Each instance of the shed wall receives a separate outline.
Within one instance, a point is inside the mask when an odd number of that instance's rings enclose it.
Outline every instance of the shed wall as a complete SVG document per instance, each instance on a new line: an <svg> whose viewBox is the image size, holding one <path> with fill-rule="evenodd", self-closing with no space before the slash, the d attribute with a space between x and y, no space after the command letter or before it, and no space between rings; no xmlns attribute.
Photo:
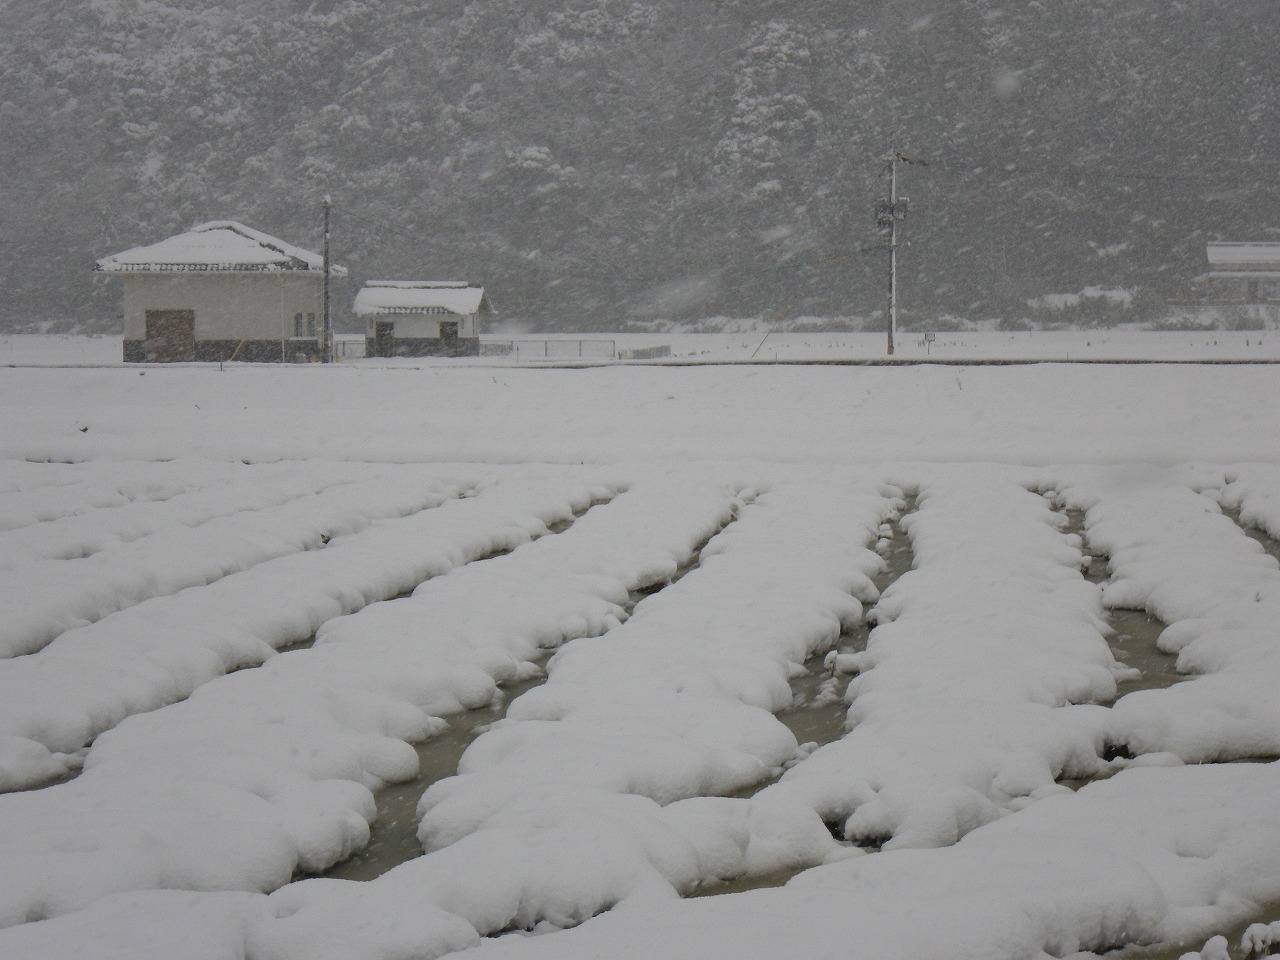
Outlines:
<svg viewBox="0 0 1280 960"><path fill-rule="evenodd" d="M478 338L478 318L476 314L425 315L421 314L388 314L369 316L366 321L366 335L372 338L375 334L375 326L378 321L394 323L396 337L404 339L436 339L440 337L440 321L453 321L458 323L458 337L463 338Z"/></svg>
<svg viewBox="0 0 1280 960"><path fill-rule="evenodd" d="M318 324L323 307L323 278L305 274L264 273L127 275L123 278L124 336L127 341L145 339L145 315L147 310L193 310L195 314L195 340L282 340L293 336L295 313L315 313Z"/></svg>

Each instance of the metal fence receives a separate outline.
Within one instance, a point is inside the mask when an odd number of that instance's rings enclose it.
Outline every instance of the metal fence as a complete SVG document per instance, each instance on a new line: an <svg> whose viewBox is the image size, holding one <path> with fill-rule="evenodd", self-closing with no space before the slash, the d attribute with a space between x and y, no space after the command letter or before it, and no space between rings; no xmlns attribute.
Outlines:
<svg viewBox="0 0 1280 960"><path fill-rule="evenodd" d="M517 362L545 360L594 359L615 359L617 354L615 341L599 339L545 339L541 340L480 341L480 356L512 356Z"/></svg>
<svg viewBox="0 0 1280 960"><path fill-rule="evenodd" d="M619 351L619 359L643 360L670 357L672 353L670 345L659 345L655 346Z"/></svg>
<svg viewBox="0 0 1280 960"><path fill-rule="evenodd" d="M336 359L361 358L366 355L366 340L362 337L358 339L339 339L335 338L333 346L334 355Z"/></svg>

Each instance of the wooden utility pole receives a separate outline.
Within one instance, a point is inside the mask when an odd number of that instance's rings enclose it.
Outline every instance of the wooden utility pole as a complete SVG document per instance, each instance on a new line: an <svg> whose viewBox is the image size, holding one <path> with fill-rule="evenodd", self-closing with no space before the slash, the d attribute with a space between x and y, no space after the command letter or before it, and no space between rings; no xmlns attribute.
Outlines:
<svg viewBox="0 0 1280 960"><path fill-rule="evenodd" d="M925 161L913 160L896 151L885 158L890 179L889 198L881 201L877 211L877 224L889 230L889 284L887 326L887 355L894 355L897 312L897 272L898 222L906 218L909 202L907 197L898 197L898 164L927 165Z"/></svg>
<svg viewBox="0 0 1280 960"><path fill-rule="evenodd" d="M322 199L323 219L323 244L322 248L323 266L323 292L321 342L321 362L327 364L333 362L333 345L331 307L331 258L330 249L331 231L330 227L331 215L331 198L327 193Z"/></svg>

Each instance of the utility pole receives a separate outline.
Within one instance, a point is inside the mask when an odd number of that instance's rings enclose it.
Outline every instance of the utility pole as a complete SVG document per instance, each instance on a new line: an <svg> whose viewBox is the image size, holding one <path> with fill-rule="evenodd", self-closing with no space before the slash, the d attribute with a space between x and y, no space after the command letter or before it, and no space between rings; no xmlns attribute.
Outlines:
<svg viewBox="0 0 1280 960"><path fill-rule="evenodd" d="M321 344L321 362L327 364L333 362L333 343L331 313L331 256L330 251L331 231L330 227L331 215L331 195L325 194L322 200L323 220L323 244L322 248L323 266L323 290Z"/></svg>
<svg viewBox="0 0 1280 960"><path fill-rule="evenodd" d="M882 228L887 228L889 232L888 250L890 255L887 327L887 355L894 355L897 312L897 246L898 222L906 218L909 205L908 197L898 197L898 163L926 166L925 161L911 159L896 151L884 158L890 178L889 198L880 202L877 209L877 223Z"/></svg>

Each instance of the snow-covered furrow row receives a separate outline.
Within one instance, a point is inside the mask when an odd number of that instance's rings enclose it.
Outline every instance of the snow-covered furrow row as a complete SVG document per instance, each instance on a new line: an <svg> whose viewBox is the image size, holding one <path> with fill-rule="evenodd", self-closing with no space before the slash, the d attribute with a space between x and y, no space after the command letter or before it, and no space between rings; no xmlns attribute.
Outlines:
<svg viewBox="0 0 1280 960"><path fill-rule="evenodd" d="M481 941L467 916L501 911L512 894L501 877L487 888L453 889L451 880L467 885L471 865L459 858L455 874L417 883L390 884L398 875L407 877L413 863L373 883L306 881L272 895L154 891L111 895L64 917L0 930L0 954L8 960L59 960L78 955L103 960L282 960L301 955L310 960L420 960L470 948L473 960L703 960L711 953L743 960L776 960L781 956L873 956L880 960L944 957L959 960L1015 960L1095 954L1134 944L1185 946L1257 914L1258 905L1280 903L1280 875L1271 867L1280 857L1280 763L1127 770L1073 794L1056 796L972 832L952 847L865 855L806 871L784 887L731 896L678 899L664 895L660 884L632 883L626 909L614 910L570 930ZM617 847L608 832L592 837L592 845L559 851L545 872L607 860ZM659 851L674 838L655 825L650 840ZM685 839L710 843L691 821ZM360 927L374 916L381 926Z"/></svg>
<svg viewBox="0 0 1280 960"><path fill-rule="evenodd" d="M156 889L267 890L284 884L297 869L318 872L366 843L374 808L372 789L414 776L418 758L410 744L445 727L436 715L483 703L496 694L495 680L525 674L544 648L616 627L631 589L671 577L697 546L732 515L738 503L731 489L684 479L639 484L605 505L590 510L567 530L426 582L407 598L377 605L322 628L314 647L278 655L258 669L237 672L206 684L186 701L130 718L97 739L79 779L39 791L0 796L0 923L15 924L76 909L115 891ZM609 495L615 488L562 478L560 508L544 506L513 525L534 529Z"/></svg>
<svg viewBox="0 0 1280 960"><path fill-rule="evenodd" d="M849 734L821 748L758 795L762 799L796 801L813 807L837 832L857 842L895 848L952 844L967 832L1037 798L1066 789L1054 782L1060 776L1086 776L1099 769L1103 738L1097 709L1068 707L1113 698L1116 676L1124 671L1108 650L1098 588L1082 579L1080 540L1060 531L1063 520L1044 498L1025 489L1000 468L955 468L922 486L918 510L902 519L913 546L916 567L890 586L871 615L879 621L857 663L862 672L847 687Z"/></svg>
<svg viewBox="0 0 1280 960"><path fill-rule="evenodd" d="M610 496L613 487L571 489L559 479L546 482L510 481L493 484L474 497L451 501L404 518L377 522L364 531L333 540L326 549L281 556L209 584L143 602L90 625L65 633L38 653L0 662L0 790L26 789L59 777L80 764L80 748L127 716L180 700L205 682L237 668L260 664L278 650L312 637L324 622L408 592L424 581L494 553L509 550L546 530L543 525L573 518L569 508L592 490Z"/></svg>
<svg viewBox="0 0 1280 960"><path fill-rule="evenodd" d="M1240 522L1250 527L1264 531L1273 539L1280 540L1280 466L1258 464L1238 468L1228 477L1229 483L1221 490L1221 502L1224 507L1238 511Z"/></svg>
<svg viewBox="0 0 1280 960"><path fill-rule="evenodd" d="M776 486L745 508L740 519L708 544L697 567L673 586L639 603L631 619L603 636L569 642L549 663L549 681L511 703L506 720L481 736L465 754L457 777L435 783L423 797L420 835L430 852L368 883L298 883L272 894L274 921L254 924L245 956L281 960L324 957L435 957L509 928L574 925L623 901L670 898L724 878L809 866L847 855L809 807L716 796L758 781L802 755L794 737L772 714L791 702L789 682L809 656L832 645L877 594L870 578L882 561L868 548L894 504L873 484L807 482Z"/></svg>
<svg viewBox="0 0 1280 960"><path fill-rule="evenodd" d="M213 520L275 507L361 478L351 465L325 465L240 467L239 471L216 482L160 499L150 498L108 506L0 533L0 583L13 570L39 561L83 559L120 544L134 542L161 531L196 527Z"/></svg>
<svg viewBox="0 0 1280 960"><path fill-rule="evenodd" d="M1104 604L1115 608L1145 609L1168 625L1157 642L1161 649L1177 656L1178 671L1195 675L1188 681L1165 689L1134 692L1121 698L1110 712L1111 739L1134 755L1165 754L1138 762L1205 762L1280 756L1280 699L1274 695L1280 683L1280 564L1223 513L1211 494L1221 479L1170 471L1095 470L1081 473L1061 493L1070 505L1086 509L1086 534L1091 547L1108 555L1112 579L1104 588ZM1277 494L1275 470L1242 474L1218 493L1228 505L1240 504L1242 515L1265 520ZM1197 493L1192 484L1211 493Z"/></svg>
<svg viewBox="0 0 1280 960"><path fill-rule="evenodd" d="M972 832L955 846L860 856L810 870L775 890L679 900L638 882L628 904L568 931L480 940L448 878L396 888L388 882L396 873L372 883L306 881L270 895L152 891L107 896L75 914L0 930L0 953L7 960L62 960L73 955L99 960L288 960L419 960L465 950L476 960L701 960L711 954L745 960L775 960L781 956L873 956L885 960L938 956L964 960L1009 960L1101 954L1127 945L1192 945L1216 930L1255 917L1259 905L1280 903L1280 875L1270 868L1280 856L1280 763L1132 769L1074 794L1054 797ZM549 871L591 854L580 847L562 852ZM612 836L593 837L600 860L613 851ZM458 862L456 878L467 878L467 864ZM361 927L372 915L377 927Z"/></svg>
<svg viewBox="0 0 1280 960"><path fill-rule="evenodd" d="M82 560L43 560L0 573L0 607L7 612L0 624L0 659L35 653L64 632L94 622L137 603L208 583L276 557L323 546L330 538L358 531L378 519L401 516L434 506L461 493L458 483L395 469L380 477L345 483L326 489L323 481L315 483L320 493L307 493L286 481L288 491L266 492L257 508L249 506L254 498L242 490L234 497L248 508L189 527L173 523L130 543L116 543Z"/></svg>
<svg viewBox="0 0 1280 960"><path fill-rule="evenodd" d="M792 703L789 679L802 673L804 660L827 649L862 617L862 605L879 597L870 578L883 563L869 548L891 506L876 486L813 483L778 486L747 507L739 521L708 543L698 568L673 586L639 603L628 623L604 637L580 640L561 649L549 666L549 682L510 704L507 723L479 739L465 757L465 774L436 784L423 796L421 837L428 849L439 849L482 827L487 813L543 791L585 790L640 794L663 805L684 797L728 794L759 782L798 756L794 738L772 715Z"/></svg>
<svg viewBox="0 0 1280 960"><path fill-rule="evenodd" d="M242 463L189 459L161 463L99 462L72 465L36 464L0 460L0 531L11 531L96 511L146 502L162 502L179 495L231 480L246 469Z"/></svg>
<svg viewBox="0 0 1280 960"><path fill-rule="evenodd" d="M783 888L725 897L635 903L569 931L534 937L504 937L467 953L474 960L702 960L710 953L742 960L775 960L783 956L825 957L862 956L886 960L944 957L950 960L1007 960L1101 954L1130 944L1196 944L1217 927L1241 921L1260 905L1280 900L1280 874L1271 867L1280 857L1280 764L1192 768L1130 770L1074 794L1054 797L976 830L952 847L874 854L806 871ZM317 949L311 960L356 956L380 960L412 955L389 948L362 954ZM252 945L256 928L270 929L272 921L246 921L242 913L238 924L221 931L221 947L247 928ZM87 918L76 918L77 930L69 925L61 941L69 947L92 928ZM399 929L403 942L429 919L420 913ZM14 960L31 960L51 955L23 944ZM186 904L176 904L180 917L208 921ZM343 915L334 915L330 932L341 943ZM466 945L465 930L453 928L453 950ZM250 953L257 960L274 957L269 949ZM111 916L99 905L99 923Z"/></svg>

